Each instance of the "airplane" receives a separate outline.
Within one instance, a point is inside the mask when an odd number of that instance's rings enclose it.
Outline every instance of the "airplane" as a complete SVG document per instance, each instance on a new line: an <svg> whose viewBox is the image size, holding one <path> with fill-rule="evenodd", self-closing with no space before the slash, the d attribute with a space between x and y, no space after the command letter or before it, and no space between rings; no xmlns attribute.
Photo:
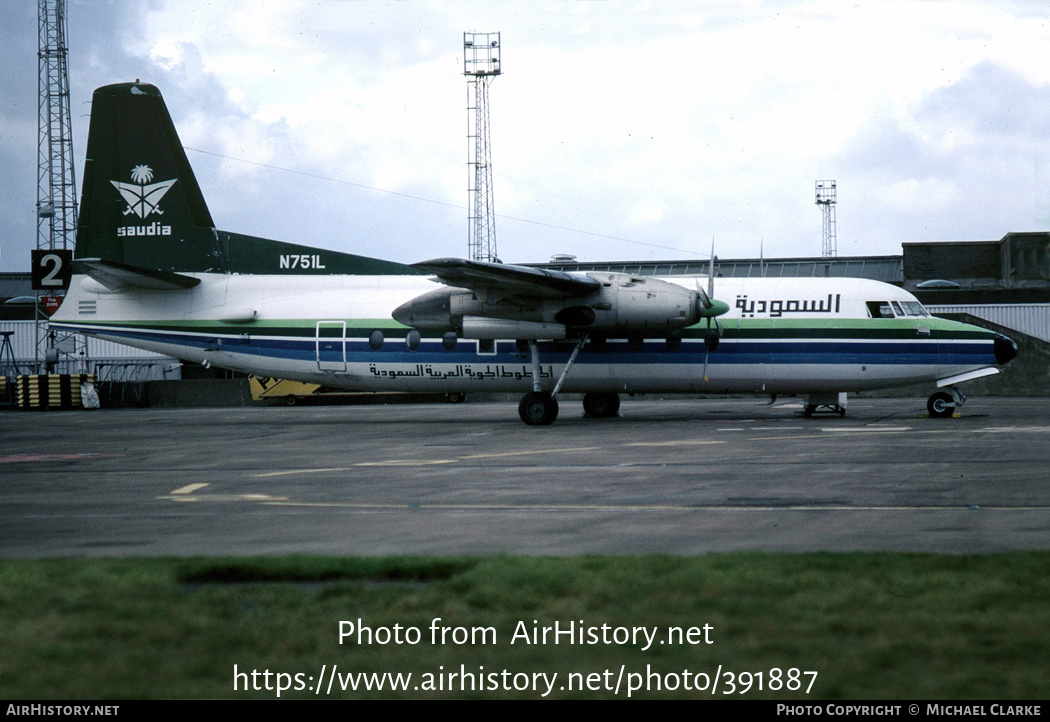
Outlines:
<svg viewBox="0 0 1050 722"><path fill-rule="evenodd" d="M887 283L851 278L717 278L712 257L708 277L663 278L611 272L569 273L528 266L449 258L405 264L217 230L158 88L138 81L101 87L94 92L77 238L68 293L50 322L52 329L99 337L203 365L351 390L423 392L522 392L518 415L529 426L546 426L557 418L561 392L582 393L586 416L618 417L621 393L744 393L803 394L806 416L823 407L845 414L846 393L928 382L938 387L927 403L931 417L950 416L966 400L955 385L996 373L1018 353L1013 340L985 329L931 316L910 293Z"/></svg>

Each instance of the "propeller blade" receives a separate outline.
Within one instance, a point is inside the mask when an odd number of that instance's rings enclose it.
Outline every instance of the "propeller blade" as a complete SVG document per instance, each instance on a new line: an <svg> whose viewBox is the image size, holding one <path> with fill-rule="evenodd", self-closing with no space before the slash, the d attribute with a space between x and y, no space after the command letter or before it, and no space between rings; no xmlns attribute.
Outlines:
<svg viewBox="0 0 1050 722"><path fill-rule="evenodd" d="M716 309L713 300L714 294L715 261L714 244L715 240L713 235L710 257L707 293L700 290L698 278L697 285L706 312L707 326L704 340L705 350L705 356L702 379L705 383L709 381L707 374L708 362L711 351L717 349L723 330L721 325L715 316L728 312L728 305L720 301ZM711 328L712 318L715 324L715 330L713 334Z"/></svg>
<svg viewBox="0 0 1050 722"><path fill-rule="evenodd" d="M716 328L712 331L711 324L711 319L709 316L708 320L708 324L704 339L705 348L710 352L715 350L718 348L720 340L722 334L720 325L719 327L716 320Z"/></svg>
<svg viewBox="0 0 1050 722"><path fill-rule="evenodd" d="M705 357L703 371L703 381L708 382L707 370L710 352L718 348L719 343L722 332L721 324L716 320L709 316L707 319L707 327L704 338L705 352ZM714 320L715 328L713 333L711 326L712 320Z"/></svg>
<svg viewBox="0 0 1050 722"><path fill-rule="evenodd" d="M713 298L710 293L704 290L698 276L694 280L697 292L697 309L701 317L709 318L725 314L729 311L729 307L727 303ZM710 280L709 278L709 285L713 285Z"/></svg>
<svg viewBox="0 0 1050 722"><path fill-rule="evenodd" d="M710 299L714 297L714 285L715 263L715 257L714 248L715 240L713 235L712 237L712 241L710 257L708 289L707 293Z"/></svg>
<svg viewBox="0 0 1050 722"><path fill-rule="evenodd" d="M695 277L695 283L698 296L698 310L702 312L703 310L712 308L712 300L710 296L703 288L700 284L699 277Z"/></svg>

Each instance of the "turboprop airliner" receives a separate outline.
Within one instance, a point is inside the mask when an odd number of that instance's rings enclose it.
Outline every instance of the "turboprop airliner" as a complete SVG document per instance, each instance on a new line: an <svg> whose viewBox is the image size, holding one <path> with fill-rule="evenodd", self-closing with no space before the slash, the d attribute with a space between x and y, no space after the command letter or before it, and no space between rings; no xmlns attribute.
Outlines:
<svg viewBox="0 0 1050 722"><path fill-rule="evenodd" d="M568 273L525 266L442 257L409 265L217 230L158 88L139 82L104 86L94 92L73 273L65 300L50 322L53 329L95 336L208 366L353 390L424 392L522 392L518 415L528 425L548 425L556 419L560 392L582 393L585 413L593 417L617 417L621 394L681 392L803 394L806 414L823 407L845 414L847 392L923 383L937 386L927 405L932 416L950 416L965 399L955 385L995 373L1016 355L1016 345L1006 337L978 327L932 317L912 295L892 285L861 279L715 279L713 265L707 278L658 278L621 273Z"/></svg>

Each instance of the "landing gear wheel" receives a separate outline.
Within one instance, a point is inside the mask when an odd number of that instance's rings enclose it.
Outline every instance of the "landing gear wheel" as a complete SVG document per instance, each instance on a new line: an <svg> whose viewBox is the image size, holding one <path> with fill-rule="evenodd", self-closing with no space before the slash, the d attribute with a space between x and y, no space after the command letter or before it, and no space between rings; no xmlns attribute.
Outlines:
<svg viewBox="0 0 1050 722"><path fill-rule="evenodd" d="M941 391L935 393L930 396L927 403L927 407L931 418L949 418L953 416L956 408L956 402L953 396L947 392Z"/></svg>
<svg viewBox="0 0 1050 722"><path fill-rule="evenodd" d="M524 424L535 426L551 425L558 415L558 402L546 392L530 392L523 396L519 404L519 415Z"/></svg>
<svg viewBox="0 0 1050 722"><path fill-rule="evenodd" d="M619 411L620 401L618 394L614 393L588 393L584 395L583 404L585 413L588 417L597 418L612 418L617 416Z"/></svg>

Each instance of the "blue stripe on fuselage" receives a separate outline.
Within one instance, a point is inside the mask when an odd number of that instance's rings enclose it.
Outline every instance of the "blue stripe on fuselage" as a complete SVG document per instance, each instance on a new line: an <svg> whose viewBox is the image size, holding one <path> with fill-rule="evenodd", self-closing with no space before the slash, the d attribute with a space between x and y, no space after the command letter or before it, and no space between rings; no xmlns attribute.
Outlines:
<svg viewBox="0 0 1050 722"><path fill-rule="evenodd" d="M707 357L710 364L777 364L964 365L995 364L993 339L949 342L934 339L911 342L873 342L869 340L725 340ZM263 357L307 361L317 361L317 339L312 336L282 337L250 334L217 336L213 334L105 327L89 328L89 333L119 340L185 345L200 350L212 350ZM402 338L390 337L377 352L363 339L346 339L346 363L528 363L530 354L518 351L514 341L497 341L497 354L477 354L475 341L461 340L454 351L444 350L440 339L423 339L418 351L408 351ZM576 361L580 364L703 364L706 353L702 341L684 341L678 351L670 351L663 340L649 340L637 351L629 351L627 341L610 340L601 353L586 347ZM573 347L572 342L540 343L541 357L545 363L561 363L567 359ZM52 324L57 328L83 331L81 327ZM340 361L343 355L335 351Z"/></svg>

